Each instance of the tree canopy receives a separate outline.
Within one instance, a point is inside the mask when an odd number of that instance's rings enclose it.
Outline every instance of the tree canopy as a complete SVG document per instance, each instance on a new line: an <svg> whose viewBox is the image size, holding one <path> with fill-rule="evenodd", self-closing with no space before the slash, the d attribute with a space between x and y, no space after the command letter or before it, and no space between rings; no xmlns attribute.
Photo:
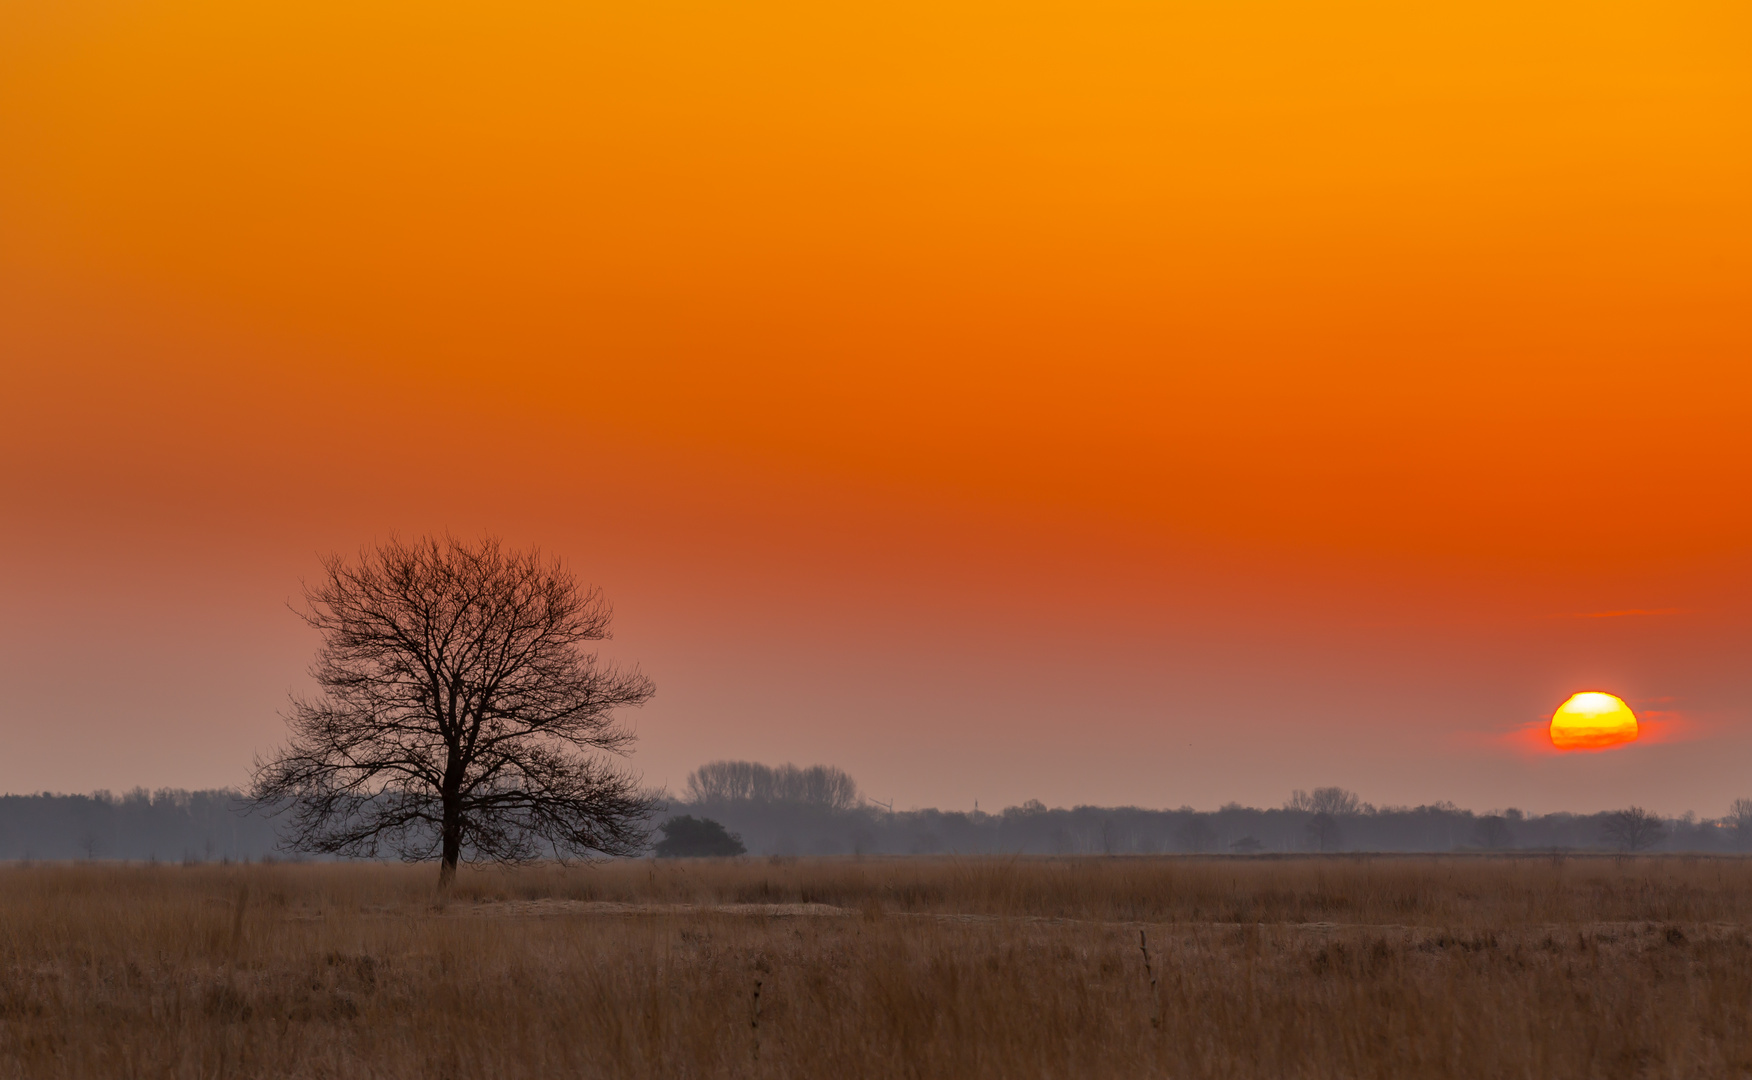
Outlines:
<svg viewBox="0 0 1752 1080"><path fill-rule="evenodd" d="M738 835L731 833L720 822L707 818L697 818L691 815L680 815L670 819L658 827L665 837L655 845L655 853L660 857L701 857L744 855L746 849Z"/></svg>
<svg viewBox="0 0 1752 1080"><path fill-rule="evenodd" d="M613 758L627 752L635 737L615 719L618 710L647 702L655 687L640 671L608 664L583 646L609 637L612 609L597 588L582 586L562 564L535 551L508 550L494 537L470 545L447 536L406 543L396 540L365 551L356 561L330 556L301 616L323 639L311 672L320 688L316 697L294 697L286 717L291 737L285 748L257 763L251 794L257 805L290 818L288 845L296 850L346 855L441 859L441 882L449 882L459 859L520 861L546 855L631 854L643 849L652 800Z"/></svg>

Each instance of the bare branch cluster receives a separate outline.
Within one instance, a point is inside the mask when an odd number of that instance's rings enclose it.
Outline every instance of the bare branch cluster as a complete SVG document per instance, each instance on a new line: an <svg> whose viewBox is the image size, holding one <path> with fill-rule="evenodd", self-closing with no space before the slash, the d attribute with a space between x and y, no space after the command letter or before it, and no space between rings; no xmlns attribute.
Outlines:
<svg viewBox="0 0 1752 1080"><path fill-rule="evenodd" d="M655 687L641 672L606 663L583 647L608 637L612 610L597 588L583 588L560 563L529 552L507 551L496 538L471 545L446 537L383 544L352 562L331 556L320 584L306 589L307 609L300 614L324 639L311 671L322 692L314 698L294 697L288 716L290 744L256 768L251 796L291 819L290 846L305 851L360 856L442 857L446 880L459 858L518 861L545 855L630 854L643 848L651 802L633 776L604 755L625 754L635 737L615 720L616 711L647 702Z"/></svg>
<svg viewBox="0 0 1752 1080"><path fill-rule="evenodd" d="M1311 795L1300 789L1295 790L1285 804L1287 810L1342 817L1364 812L1365 808L1358 795L1340 787L1332 786L1316 788Z"/></svg>
<svg viewBox="0 0 1752 1080"><path fill-rule="evenodd" d="M1752 799L1737 798L1731 804L1724 822L1732 830L1735 844L1742 849L1752 846Z"/></svg>
<svg viewBox="0 0 1752 1080"><path fill-rule="evenodd" d="M1600 826L1605 839L1621 851L1636 852L1653 846L1663 838L1667 829L1659 816L1641 807L1633 806L1610 814Z"/></svg>
<svg viewBox="0 0 1752 1080"><path fill-rule="evenodd" d="M796 803L833 810L850 810L863 801L852 776L837 767L819 765L802 768L790 764L774 767L748 761L714 761L701 766L688 776L686 788L688 800L696 804L731 802Z"/></svg>

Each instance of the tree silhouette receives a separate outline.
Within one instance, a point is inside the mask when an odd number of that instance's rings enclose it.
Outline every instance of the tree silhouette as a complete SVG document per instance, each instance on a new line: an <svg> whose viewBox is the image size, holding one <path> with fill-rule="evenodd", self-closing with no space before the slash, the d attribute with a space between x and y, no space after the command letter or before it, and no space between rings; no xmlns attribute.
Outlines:
<svg viewBox="0 0 1752 1080"><path fill-rule="evenodd" d="M1731 804L1725 821L1732 830L1735 845L1740 848L1752 847L1752 799L1738 798Z"/></svg>
<svg viewBox="0 0 1752 1080"><path fill-rule="evenodd" d="M602 662L582 646L608 637L612 611L598 590L584 587L557 561L506 549L493 537L470 546L449 537L406 543L395 540L363 553L355 564L330 556L321 583L306 590L305 621L323 636L312 672L322 691L314 700L294 697L288 717L290 744L256 767L251 793L255 805L291 818L286 845L294 850L373 857L385 849L407 860L440 857L440 884L448 886L460 858L519 862L544 855L631 854L643 849L652 802L631 776L604 755L625 753L634 737L614 720L617 709L643 704L655 691L646 676Z"/></svg>
<svg viewBox="0 0 1752 1080"><path fill-rule="evenodd" d="M1474 825L1474 835L1478 845L1488 850L1499 850L1509 847L1512 842L1512 834L1508 821L1504 816L1492 814L1479 818Z"/></svg>
<svg viewBox="0 0 1752 1080"><path fill-rule="evenodd" d="M1308 835L1321 852L1337 850L1342 842L1343 831L1341 819L1359 814L1365 808L1357 795L1341 787L1331 786L1314 789L1312 795L1297 788L1285 805L1286 810L1312 814L1305 826Z"/></svg>
<svg viewBox="0 0 1752 1080"><path fill-rule="evenodd" d="M1315 842L1319 851L1324 852L1337 850L1342 840L1342 830L1338 820L1333 814L1323 811L1313 813L1306 826L1307 833Z"/></svg>
<svg viewBox="0 0 1752 1080"><path fill-rule="evenodd" d="M817 765L803 769L791 764L774 767L747 761L714 761L696 768L686 779L686 794L689 802L696 804L715 804L732 802L795 803L835 811L851 810L863 802L853 778L838 767Z"/></svg>
<svg viewBox="0 0 1752 1080"><path fill-rule="evenodd" d="M1613 846L1624 852L1635 852L1651 847L1663 837L1665 829L1660 817L1635 805L1608 815L1602 825L1602 833Z"/></svg>
<svg viewBox="0 0 1752 1080"><path fill-rule="evenodd" d="M1363 810L1362 803L1356 794L1340 787L1330 786L1315 789L1312 795L1300 789L1295 790L1285 805L1285 809L1342 817L1357 814Z"/></svg>
<svg viewBox="0 0 1752 1080"><path fill-rule="evenodd" d="M728 832L722 824L709 818L697 818L690 815L680 815L670 819L658 827L665 837L654 846L657 857L698 857L731 856L744 854L746 849L739 835Z"/></svg>

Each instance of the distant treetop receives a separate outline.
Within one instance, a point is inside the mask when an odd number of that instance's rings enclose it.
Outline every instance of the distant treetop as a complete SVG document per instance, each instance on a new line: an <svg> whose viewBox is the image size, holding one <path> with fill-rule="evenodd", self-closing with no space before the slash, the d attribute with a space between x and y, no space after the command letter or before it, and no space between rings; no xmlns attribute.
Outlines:
<svg viewBox="0 0 1752 1080"><path fill-rule="evenodd" d="M1303 790L1295 790L1285 805L1286 810L1326 814L1336 818L1373 810L1354 793L1339 786L1316 788L1311 795Z"/></svg>
<svg viewBox="0 0 1752 1080"><path fill-rule="evenodd" d="M855 781L838 767L819 765L803 768L790 764L773 767L746 761L715 761L701 766L688 776L686 787L687 800L695 805L737 802L790 803L837 811L852 810L863 802Z"/></svg>

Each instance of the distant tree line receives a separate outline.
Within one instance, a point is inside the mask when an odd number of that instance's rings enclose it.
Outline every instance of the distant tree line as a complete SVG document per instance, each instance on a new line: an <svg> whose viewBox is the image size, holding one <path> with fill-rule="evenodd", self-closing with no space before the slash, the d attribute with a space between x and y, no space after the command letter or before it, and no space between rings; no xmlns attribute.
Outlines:
<svg viewBox="0 0 1752 1080"><path fill-rule="evenodd" d="M0 796L0 860L124 859L197 862L254 859L273 856L278 841L274 821L241 813L242 795L235 790L134 790L119 796L103 791L85 795L40 794Z"/></svg>
<svg viewBox="0 0 1752 1080"><path fill-rule="evenodd" d="M1480 815L1445 802L1414 807L1374 807L1340 787L1293 793L1280 807L1260 809L1231 804L1215 811L1083 806L1050 809L1036 799L993 813L928 809L893 812L862 797L849 774L829 766L767 766L744 762L713 762L690 775L683 798L671 799L652 822L673 855L730 851L739 845L752 855L947 854L1011 853L1084 855L1504 851L1752 851L1752 799L1740 799L1721 819L1665 818L1636 807L1596 814L1525 814L1514 809ZM248 801L237 791L136 790L124 793L0 795L0 860L114 860L194 862L272 858L280 854L276 819L247 812Z"/></svg>
<svg viewBox="0 0 1752 1080"><path fill-rule="evenodd" d="M1036 799L995 813L930 810L893 811L862 798L852 777L833 767L766 766L748 762L719 761L703 766L689 777L682 798L672 801L668 811L718 822L737 834L750 853L773 855L1000 853L1099 855L1103 854L1520 851L1674 851L1727 852L1752 850L1752 799L1736 800L1726 818L1699 821L1692 813L1668 820L1638 807L1603 813L1530 815L1514 809L1484 815L1443 802L1418 806L1375 807L1339 786L1294 791L1281 807L1260 809L1232 803L1214 811L1085 806L1050 809ZM793 778L821 777L811 786Z"/></svg>

